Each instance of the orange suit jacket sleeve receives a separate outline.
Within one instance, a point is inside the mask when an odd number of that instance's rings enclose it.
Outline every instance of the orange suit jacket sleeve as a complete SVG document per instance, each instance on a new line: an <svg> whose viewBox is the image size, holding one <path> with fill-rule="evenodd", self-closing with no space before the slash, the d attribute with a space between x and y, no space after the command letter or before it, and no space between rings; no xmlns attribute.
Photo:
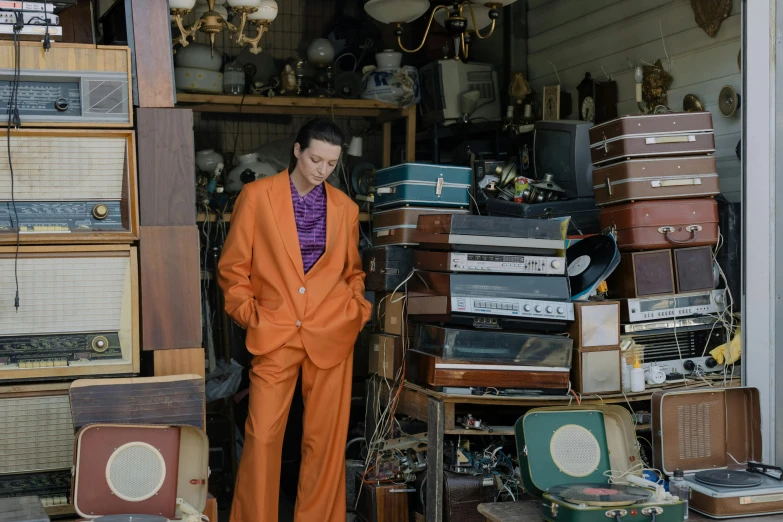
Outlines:
<svg viewBox="0 0 783 522"><path fill-rule="evenodd" d="M364 277L358 247L359 238L358 207L343 193L330 185L325 185L327 197L327 235L325 252L306 275L303 270L288 175L285 171L280 174L256 181L244 186L236 202L230 225L230 230L219 261L219 283L224 294L226 312L241 326L247 330L246 345L250 352L257 355L266 353L285 344L290 338L298 333L309 356L318 367L328 368L340 363L352 350L358 333L370 318L371 305L364 297Z"/></svg>

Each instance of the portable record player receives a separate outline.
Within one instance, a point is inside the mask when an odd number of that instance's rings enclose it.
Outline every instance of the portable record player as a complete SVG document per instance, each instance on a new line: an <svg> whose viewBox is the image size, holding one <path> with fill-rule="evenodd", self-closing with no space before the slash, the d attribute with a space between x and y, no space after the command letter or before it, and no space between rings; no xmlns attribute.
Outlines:
<svg viewBox="0 0 783 522"><path fill-rule="evenodd" d="M728 518L741 516L783 513L783 472L778 468L758 463L762 449L758 389L750 387L737 387L674 391L655 391L652 397L652 421L655 466L669 476L678 468L683 471L685 480L691 489L690 508L711 518Z"/></svg>
<svg viewBox="0 0 783 522"><path fill-rule="evenodd" d="M611 519L627 521L683 522L685 515L685 505L683 501L642 478L642 463L633 423L629 412L623 406L604 405L596 406L545 407L531 409L516 422L515 430L522 481L527 492L544 498L542 517L549 522L596 522Z"/></svg>
<svg viewBox="0 0 783 522"><path fill-rule="evenodd" d="M199 428L183 425L145 425L89 424L76 433L74 444L74 475L72 489L72 503L77 513L84 519L104 520L104 517L115 516L106 520L118 520L120 516L133 517L127 520L152 521L151 517L161 517L165 520L179 519L183 522L199 522L206 506L209 456L209 444L206 434Z"/></svg>

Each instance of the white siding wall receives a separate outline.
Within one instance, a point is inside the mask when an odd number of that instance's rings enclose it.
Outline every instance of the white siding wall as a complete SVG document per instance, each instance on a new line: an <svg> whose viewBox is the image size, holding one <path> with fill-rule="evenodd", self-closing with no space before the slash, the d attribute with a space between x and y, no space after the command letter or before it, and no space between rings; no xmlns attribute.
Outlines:
<svg viewBox="0 0 783 522"><path fill-rule="evenodd" d="M641 60L651 63L660 58L674 79L668 96L669 108L681 111L684 95L691 93L697 95L712 113L716 137L716 152L722 192L731 200L739 201L741 181L740 163L734 151L741 135L741 121L738 113L731 118L724 118L718 111L717 100L720 89L728 84L741 93L742 81L736 58L741 46L741 27L740 0L734 0L730 17L724 21L715 37L711 38L696 24L689 0L528 0L527 24L528 28L527 52L528 79L537 92L543 92L543 86L558 84L552 64L557 68L562 88L571 94L573 106L570 118L577 119L578 86L588 70L594 79L605 78L602 68L618 83L619 98L618 111L620 115L637 113L634 76L629 60L636 65ZM667 66L661 35L662 30L672 69Z"/></svg>

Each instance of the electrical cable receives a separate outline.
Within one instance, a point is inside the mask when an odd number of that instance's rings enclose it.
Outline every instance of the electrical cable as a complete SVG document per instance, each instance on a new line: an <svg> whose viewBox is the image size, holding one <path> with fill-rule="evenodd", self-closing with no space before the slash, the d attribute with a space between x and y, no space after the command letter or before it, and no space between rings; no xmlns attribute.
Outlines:
<svg viewBox="0 0 783 522"><path fill-rule="evenodd" d="M15 295L14 306L17 313L20 305L20 299L18 275L18 266L21 226L18 216L15 199L15 180L11 150L11 125L13 120L14 128L18 128L21 124L18 108L18 94L21 72L20 62L21 56L21 46L19 33L24 26L22 12L16 12L16 21L13 25L13 36L14 56L15 60L13 78L11 82L11 88L8 105L7 138L7 151L11 185L11 199L14 217L11 221L11 226L16 228L16 245L14 261Z"/></svg>

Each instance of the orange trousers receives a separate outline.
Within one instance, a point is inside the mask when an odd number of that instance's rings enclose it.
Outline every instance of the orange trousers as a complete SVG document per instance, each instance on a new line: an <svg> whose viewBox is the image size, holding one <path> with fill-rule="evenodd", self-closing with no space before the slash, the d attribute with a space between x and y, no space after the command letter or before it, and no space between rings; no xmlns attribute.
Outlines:
<svg viewBox="0 0 783 522"><path fill-rule="evenodd" d="M350 415L353 354L337 366L326 370L319 368L309 359L298 334L284 346L265 355L254 357L250 374L249 415L246 424L245 441L239 468L230 522L278 522L279 489L281 474L282 445L289 411L300 368L302 369L302 387L304 404L302 458L295 510L295 522L346 522L345 450Z"/></svg>

